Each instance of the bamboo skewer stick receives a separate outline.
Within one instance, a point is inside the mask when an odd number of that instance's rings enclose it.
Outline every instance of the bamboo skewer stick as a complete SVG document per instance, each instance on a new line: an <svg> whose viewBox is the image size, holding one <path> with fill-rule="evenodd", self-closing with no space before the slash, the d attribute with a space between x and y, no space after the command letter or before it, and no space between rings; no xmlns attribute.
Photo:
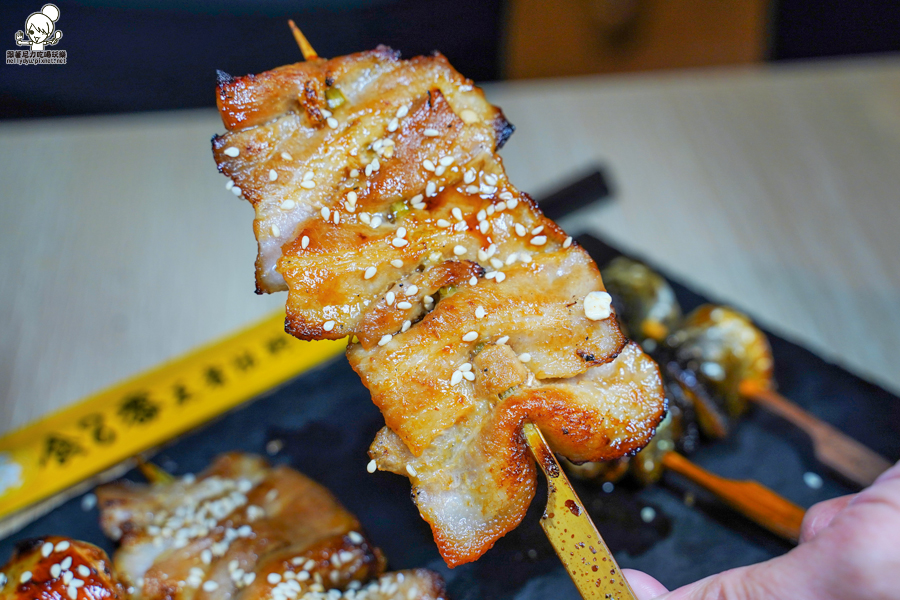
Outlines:
<svg viewBox="0 0 900 600"><path fill-rule="evenodd" d="M292 31L294 37L303 55L305 60L310 61L319 58L318 55L304 35L291 19L289 19L288 24Z"/></svg>
<svg viewBox="0 0 900 600"><path fill-rule="evenodd" d="M548 486L547 506L541 519L541 526L584 600L598 599L637 600L609 550L538 428L533 423L524 423L523 434L533 456L547 478Z"/></svg>
<svg viewBox="0 0 900 600"><path fill-rule="evenodd" d="M800 428L811 438L815 455L820 462L849 480L864 487L871 485L879 475L892 466L889 461L864 445L828 424L815 417L789 400L769 389L765 389L751 381L743 381L740 387L741 395Z"/></svg>
<svg viewBox="0 0 900 600"><path fill-rule="evenodd" d="M761 526L795 543L799 541L801 525L805 514L805 510L756 481L739 481L720 477L698 466L677 452L669 451L662 456L662 463L666 468L683 476L711 492L728 505Z"/></svg>

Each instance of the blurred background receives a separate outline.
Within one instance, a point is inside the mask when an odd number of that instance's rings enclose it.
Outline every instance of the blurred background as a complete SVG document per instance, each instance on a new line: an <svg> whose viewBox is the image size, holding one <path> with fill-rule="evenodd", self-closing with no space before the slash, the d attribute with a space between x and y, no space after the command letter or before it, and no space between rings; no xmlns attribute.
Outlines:
<svg viewBox="0 0 900 600"><path fill-rule="evenodd" d="M410 56L440 49L460 71L480 82L515 79L736 65L900 51L900 3L896 0L582 0L301 0L221 0L214 2L178 2L174 0L56 0L61 15L56 27L65 34L57 48L66 49L69 59L65 68L27 68L4 64L0 78L0 117L7 119L63 115L161 110L215 105L212 91L216 68L237 75L266 70L301 58L285 22L293 17L322 56L334 56L387 44ZM45 0L20 0L0 3L0 18L7 49L16 49L14 36L30 13L40 10Z"/></svg>

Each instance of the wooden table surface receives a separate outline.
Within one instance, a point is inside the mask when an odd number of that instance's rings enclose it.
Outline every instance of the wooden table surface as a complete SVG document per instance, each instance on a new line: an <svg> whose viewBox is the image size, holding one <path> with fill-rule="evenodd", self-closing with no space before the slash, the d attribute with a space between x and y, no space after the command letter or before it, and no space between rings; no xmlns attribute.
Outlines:
<svg viewBox="0 0 900 600"><path fill-rule="evenodd" d="M523 190L539 194L569 180L593 164L604 164L617 191L613 202L584 209L561 222L572 234L592 230L627 251L643 256L705 293L746 310L763 325L898 393L900 386L896 355L900 347L900 56L873 59L734 70L493 84L486 91L519 129L502 153L512 181ZM210 152L210 136L224 130L214 110L193 111L1 123L0 134L0 432L7 431L270 313L285 301L284 294L262 297L253 294L252 207L225 190L225 178L217 174Z"/></svg>

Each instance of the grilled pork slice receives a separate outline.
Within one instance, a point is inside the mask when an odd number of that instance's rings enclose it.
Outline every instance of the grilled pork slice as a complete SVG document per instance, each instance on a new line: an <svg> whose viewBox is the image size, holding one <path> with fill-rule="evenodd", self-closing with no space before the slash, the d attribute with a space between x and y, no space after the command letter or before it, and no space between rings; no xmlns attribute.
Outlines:
<svg viewBox="0 0 900 600"><path fill-rule="evenodd" d="M360 524L326 489L287 467L270 468L261 458L240 454L228 454L217 459L203 475L178 479L170 484L142 485L120 482L97 489L101 510L101 524L107 534L121 542L114 561L120 576L134 588L135 598L299 598L302 594L346 589L354 582L360 586L384 573L384 556L361 533Z"/></svg>
<svg viewBox="0 0 900 600"><path fill-rule="evenodd" d="M508 181L496 152L512 131L500 111L439 55L402 61L385 47L375 51L288 66L255 76L219 79L219 107L228 132L212 141L217 164L237 193L254 203L260 252L257 262L257 291L288 288L286 330L301 339L354 337L347 350L350 361L384 414L387 427L371 447L378 467L411 477L419 510L431 525L444 558L451 566L474 560L520 520L533 494L534 472L518 433L524 419L539 421L553 448L575 460L611 459L642 448L666 410L656 366L634 346L626 346L596 266L581 248Z"/></svg>
<svg viewBox="0 0 900 600"><path fill-rule="evenodd" d="M105 552L92 544L58 536L49 536L19 542L11 559L0 571L0 600L60 599L85 600L128 599L130 594L110 569L111 563Z"/></svg>

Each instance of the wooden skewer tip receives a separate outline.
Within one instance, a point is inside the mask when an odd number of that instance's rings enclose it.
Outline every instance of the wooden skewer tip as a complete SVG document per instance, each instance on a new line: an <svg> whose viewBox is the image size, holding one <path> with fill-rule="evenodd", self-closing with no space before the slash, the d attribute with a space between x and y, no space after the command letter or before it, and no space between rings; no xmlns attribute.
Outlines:
<svg viewBox="0 0 900 600"><path fill-rule="evenodd" d="M309 61L318 58L318 55L304 35L296 25L292 19L288 19L288 24L292 31L294 37L297 43L300 48L305 60Z"/></svg>

